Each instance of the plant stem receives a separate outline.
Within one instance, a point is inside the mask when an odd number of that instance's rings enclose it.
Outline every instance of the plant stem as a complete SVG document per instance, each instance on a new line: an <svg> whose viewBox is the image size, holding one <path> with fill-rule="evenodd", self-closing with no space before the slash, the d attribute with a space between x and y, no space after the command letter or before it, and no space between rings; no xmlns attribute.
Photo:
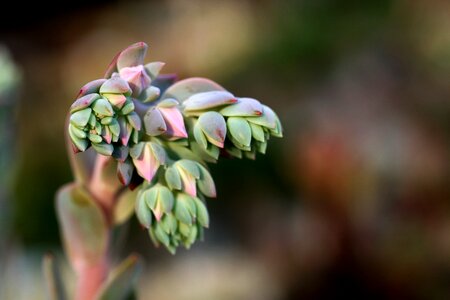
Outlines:
<svg viewBox="0 0 450 300"><path fill-rule="evenodd" d="M76 287L75 300L94 300L97 294L108 274L109 270L109 263L107 257L104 257L98 262L94 264L86 265L82 267L77 270L78 279Z"/></svg>

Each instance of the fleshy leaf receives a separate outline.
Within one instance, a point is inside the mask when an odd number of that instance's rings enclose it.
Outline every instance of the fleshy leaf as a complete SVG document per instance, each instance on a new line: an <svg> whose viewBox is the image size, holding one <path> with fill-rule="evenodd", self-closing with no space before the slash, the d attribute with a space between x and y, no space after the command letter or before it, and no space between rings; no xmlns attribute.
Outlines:
<svg viewBox="0 0 450 300"><path fill-rule="evenodd" d="M90 116L91 118L92 109L88 107L81 110L77 111L70 116L70 123L81 128L85 127L88 124L89 120Z"/></svg>
<svg viewBox="0 0 450 300"><path fill-rule="evenodd" d="M138 65L131 67L125 67L119 70L120 76L128 82L133 92L132 94L134 98L135 97L139 96L143 90L145 90L150 86L151 80L147 73L142 65Z"/></svg>
<svg viewBox="0 0 450 300"><path fill-rule="evenodd" d="M78 98L82 97L89 94L95 93L99 93L99 90L101 86L106 80L107 79L99 79L90 82L86 84L81 88L77 97Z"/></svg>
<svg viewBox="0 0 450 300"><path fill-rule="evenodd" d="M100 260L105 254L108 241L108 233L106 221L103 213L89 193L82 187L75 184L69 184L60 189L57 194L57 210L59 222L61 224L62 236L64 240L64 244L70 261L75 270L79 270L85 267L85 263L94 263Z"/></svg>
<svg viewBox="0 0 450 300"><path fill-rule="evenodd" d="M182 222L183 223L188 224L192 224L192 217L189 210L189 201L191 201L191 197L185 194L181 193L179 193L176 198L175 206L174 211L176 218Z"/></svg>
<svg viewBox="0 0 450 300"><path fill-rule="evenodd" d="M229 132L235 140L236 140L241 144L245 146L250 146L252 135L251 129L249 124L244 118L234 117L229 117L227 121L227 125Z"/></svg>
<svg viewBox="0 0 450 300"><path fill-rule="evenodd" d="M205 196L210 197L216 197L216 190L214 182L212 177L209 172L206 168L199 164L197 165L200 171L200 177L198 181L197 182L199 189Z"/></svg>
<svg viewBox="0 0 450 300"><path fill-rule="evenodd" d="M156 79L156 78L159 74L162 68L164 67L165 63L163 62L152 62L145 65L145 69L152 80Z"/></svg>
<svg viewBox="0 0 450 300"><path fill-rule="evenodd" d="M226 134L226 124L224 119L221 114L213 111L208 111L210 112L203 113L199 118L197 122L200 127L204 133L208 141L218 147L223 148L223 146Z"/></svg>
<svg viewBox="0 0 450 300"><path fill-rule="evenodd" d="M165 179L168 185L171 189L181 190L182 186L181 178L179 173L178 173L177 169L172 166L171 166L167 168L165 174Z"/></svg>
<svg viewBox="0 0 450 300"><path fill-rule="evenodd" d="M143 119L145 131L147 135L153 136L157 136L163 133L167 130L167 127L162 115L157 107L151 107L145 114Z"/></svg>
<svg viewBox="0 0 450 300"><path fill-rule="evenodd" d="M263 113L263 107L259 101L255 99L251 98L239 98L238 102L232 105L227 106L221 109L220 112L223 116L241 116L245 117L256 116L261 116Z"/></svg>
<svg viewBox="0 0 450 300"><path fill-rule="evenodd" d="M211 92L206 92L195 94L191 96L186 100L185 100L183 104L186 111L190 111L203 110L212 108L224 105L235 103L238 101L234 96L234 95L227 91L209 91Z"/></svg>
<svg viewBox="0 0 450 300"><path fill-rule="evenodd" d="M183 117L181 113L178 108L174 106L175 107L159 107L159 110L165 121L167 128L166 134L171 137L178 138L185 138L188 136L186 130L184 123Z"/></svg>
<svg viewBox="0 0 450 300"><path fill-rule="evenodd" d="M138 42L128 47L122 51L119 55L117 59L117 67L119 71L123 68L126 67L135 67L133 66L143 65L145 56L147 52L148 46L146 43L142 42Z"/></svg>
<svg viewBox="0 0 450 300"><path fill-rule="evenodd" d="M132 92L131 91L129 84L123 79L117 76L115 76L111 78L104 82L100 88L100 93L103 94L103 93L110 94L123 94L128 95Z"/></svg>
<svg viewBox="0 0 450 300"><path fill-rule="evenodd" d="M136 199L135 206L135 210L136 216L138 219L141 225L147 228L151 227L152 219L152 214L150 209L148 205L147 204L146 199L143 194L139 195Z"/></svg>
<svg viewBox="0 0 450 300"><path fill-rule="evenodd" d="M224 88L218 84L206 78L194 77L195 78L190 78L179 81L175 83L170 87L166 90L161 98L163 99L170 98L174 98L182 104L186 99L195 94L203 92L216 91L224 91Z"/></svg>
<svg viewBox="0 0 450 300"><path fill-rule="evenodd" d="M77 111L81 110L88 107L96 100L100 98L100 95L95 93L90 93L92 94L89 94L77 99L71 106L70 109L70 113L73 113Z"/></svg>
<svg viewBox="0 0 450 300"><path fill-rule="evenodd" d="M209 216L208 211L204 203L200 200L196 198L197 199L194 199L196 207L197 215L197 219L201 226L205 227L209 227Z"/></svg>
<svg viewBox="0 0 450 300"><path fill-rule="evenodd" d="M153 177L158 169L160 165L160 161L156 158L153 152L149 143L146 143L142 151L141 157L137 158L133 158L133 162L139 175L143 178L149 182L153 179Z"/></svg>

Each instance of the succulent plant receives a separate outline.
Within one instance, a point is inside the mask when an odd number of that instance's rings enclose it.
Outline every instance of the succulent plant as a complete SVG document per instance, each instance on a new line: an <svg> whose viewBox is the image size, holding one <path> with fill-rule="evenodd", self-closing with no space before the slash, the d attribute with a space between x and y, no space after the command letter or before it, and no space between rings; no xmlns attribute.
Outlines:
<svg viewBox="0 0 450 300"><path fill-rule="evenodd" d="M172 253L179 244L188 247L201 236L202 228L208 222L198 220L198 211L207 216L207 210L203 198L216 196L213 180L205 163L218 160L221 154L240 158L245 157L254 159L257 152L264 154L270 136L282 137L281 123L273 110L253 98L237 97L217 84L201 78L176 82L163 93L158 86L152 85L164 65L160 62L154 62L144 65L144 58L148 47L143 43L137 43L120 52L107 71L107 78L95 80L82 87L77 98L71 107L68 131L75 152L85 151L91 146L98 154L114 157L117 161L117 173L122 184L129 185L133 177L140 177L144 183L139 186L140 191L136 200L136 213L143 226L149 229L150 235L157 246L163 243Z"/></svg>
<svg viewBox="0 0 450 300"><path fill-rule="evenodd" d="M92 81L82 87L70 110L67 131L72 151L71 156L76 182L61 189L58 195L58 211L65 244L73 265L82 279L84 273L98 270L93 267L86 268L93 260L101 271L104 266L99 257L107 256L106 245L110 242L107 233L113 226L125 222L134 212L156 246L164 245L173 255L179 245L189 249L194 242L203 238L204 228L209 227L209 218L206 202L207 198L216 197L216 188L206 163L216 162L220 157L255 158L257 152L264 154L270 136L282 137L282 126L277 116L272 110L255 99L235 96L213 81L203 78L193 78L177 81L173 75L158 75L165 63L153 62L143 65L148 46L142 42L131 45L116 56L108 68L104 78ZM102 280L99 274L89 274L91 278ZM91 297L81 293L77 297L82 299ZM79 246L90 243L98 246ZM80 281L80 285L94 285ZM89 224L96 227L88 231Z"/></svg>

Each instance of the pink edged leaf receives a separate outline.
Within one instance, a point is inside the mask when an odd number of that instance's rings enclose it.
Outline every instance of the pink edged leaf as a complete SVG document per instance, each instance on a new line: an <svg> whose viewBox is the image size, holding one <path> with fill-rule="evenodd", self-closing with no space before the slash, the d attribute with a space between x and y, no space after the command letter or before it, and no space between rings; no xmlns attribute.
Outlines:
<svg viewBox="0 0 450 300"><path fill-rule="evenodd" d="M95 93L99 93L100 86L107 80L105 79L99 79L90 82L84 85L80 90L78 96L77 94L77 98L79 98L89 94Z"/></svg>
<svg viewBox="0 0 450 300"><path fill-rule="evenodd" d="M160 163L154 154L151 148L150 144L146 143L139 158L133 158L133 162L139 175L146 180L150 182L153 178L160 165Z"/></svg>
<svg viewBox="0 0 450 300"><path fill-rule="evenodd" d="M185 138L188 136L186 130L182 114L181 113L178 108L174 106L175 107L159 107L159 110L165 121L167 128L166 132L170 137L179 138Z"/></svg>
<svg viewBox="0 0 450 300"><path fill-rule="evenodd" d="M147 73L142 65L131 67L126 67L122 68L119 72L120 76L128 82L133 92L132 94L135 98L140 95L142 91L148 88L151 82L151 78L147 74Z"/></svg>
<svg viewBox="0 0 450 300"><path fill-rule="evenodd" d="M117 67L119 71L123 68L127 67L131 67L141 65L144 63L144 59L146 55L148 47L147 43L142 42L138 42L128 47L122 51L119 55L117 59Z"/></svg>
<svg viewBox="0 0 450 300"><path fill-rule="evenodd" d="M211 91L209 92L204 92L192 95L186 100L183 104L185 108L185 111L203 110L223 105L236 103L238 100L234 96L234 95L229 92L225 91Z"/></svg>
<svg viewBox="0 0 450 300"><path fill-rule="evenodd" d="M165 91L161 98L163 99L168 98L174 98L181 103L183 102L191 96L195 94L203 92L216 91L226 91L223 87L211 80L205 78L195 77L194 78L190 78L179 81L175 83Z"/></svg>
<svg viewBox="0 0 450 300"><path fill-rule="evenodd" d="M225 107L220 110L220 113L224 116L229 116L227 117L236 116L248 117L255 116L261 116L263 113L263 107L259 101L255 99L251 98L239 98L237 103Z"/></svg>
<svg viewBox="0 0 450 300"><path fill-rule="evenodd" d="M57 203L57 212L59 221L63 235L64 243L70 262L74 269L78 271L89 266L90 263L94 264L100 260L106 253L108 238L107 222L101 209L90 194L82 186L75 184L68 184L59 190L56 197Z"/></svg>

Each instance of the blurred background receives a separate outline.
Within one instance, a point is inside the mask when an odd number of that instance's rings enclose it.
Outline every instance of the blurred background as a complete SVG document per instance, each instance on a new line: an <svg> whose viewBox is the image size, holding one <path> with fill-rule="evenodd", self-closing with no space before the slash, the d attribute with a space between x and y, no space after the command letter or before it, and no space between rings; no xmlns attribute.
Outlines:
<svg viewBox="0 0 450 300"><path fill-rule="evenodd" d="M146 61L165 61L165 73L178 73L179 77L203 76L215 80L237 95L257 98L274 109L283 121L285 138L271 140L267 155L254 161L228 160L211 167L218 189L218 199L208 201L212 221L204 242L198 243L189 251L181 250L173 257L164 249L155 249L134 218L129 225L129 235L120 253L138 252L145 257L146 267L138 288L141 299L178 300L205 299L272 300L360 298L371 299L450 299L450 2L442 0L357 1L307 0L300 1L250 0L210 1L205 0L127 1L69 1L63 6L42 7L33 15L25 17L15 13L23 8L19 0L0 20L0 249L0 299L45 299L44 283L40 273L41 256L48 250L56 251L63 261L54 208L54 196L58 187L72 180L63 139L65 115L79 89L84 83L101 77L114 55L131 43L144 40L151 46Z"/></svg>

